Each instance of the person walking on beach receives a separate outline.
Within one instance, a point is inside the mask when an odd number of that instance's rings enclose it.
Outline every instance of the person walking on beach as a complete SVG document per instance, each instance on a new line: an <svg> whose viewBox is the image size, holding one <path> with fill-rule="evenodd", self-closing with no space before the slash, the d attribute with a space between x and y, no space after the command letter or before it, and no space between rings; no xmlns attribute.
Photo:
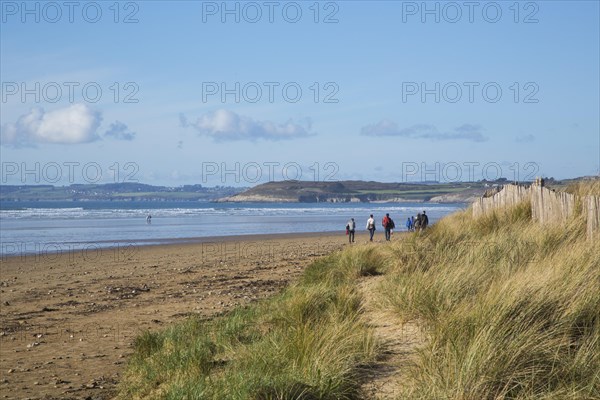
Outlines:
<svg viewBox="0 0 600 400"><path fill-rule="evenodd" d="M386 242L391 240L391 230L395 227L394 224L393 220L389 217L389 213L386 213L386 215L382 220L382 225L384 229Z"/></svg>
<svg viewBox="0 0 600 400"><path fill-rule="evenodd" d="M373 214L371 214L369 220L368 218L366 228L369 232L370 236L370 241L373 241L373 238L375 230L376 230L375 225L375 221L373 217Z"/></svg>
<svg viewBox="0 0 600 400"><path fill-rule="evenodd" d="M406 226L408 232L409 230L409 232L413 230L413 225L411 217L409 217L408 219L407 217Z"/></svg>
<svg viewBox="0 0 600 400"><path fill-rule="evenodd" d="M354 218L351 218L348 222L346 227L348 235L349 243L354 243L355 234L355 230L356 226Z"/></svg>
<svg viewBox="0 0 600 400"><path fill-rule="evenodd" d="M415 231L419 232L420 231L422 227L421 226L422 218L421 213L418 213L413 226Z"/></svg>
<svg viewBox="0 0 600 400"><path fill-rule="evenodd" d="M148 224L151 224L151 219L152 217L149 213L146 219L146 223Z"/></svg>
<svg viewBox="0 0 600 400"><path fill-rule="evenodd" d="M421 217L421 225L423 230L427 228L429 222L428 217L426 214L426 211L424 210Z"/></svg>

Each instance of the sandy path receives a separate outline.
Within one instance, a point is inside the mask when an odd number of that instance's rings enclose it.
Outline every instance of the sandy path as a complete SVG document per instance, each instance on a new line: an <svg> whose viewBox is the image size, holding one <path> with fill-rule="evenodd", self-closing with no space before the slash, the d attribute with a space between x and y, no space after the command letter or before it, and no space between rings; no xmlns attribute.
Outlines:
<svg viewBox="0 0 600 400"><path fill-rule="evenodd" d="M111 398L128 357L132 352L132 342L139 332L148 329L155 330L193 314L210 317L235 307L272 295L297 277L312 260L347 245L343 234L334 236L330 234L290 235L283 237L240 237L202 243L111 249L87 254L83 253L6 258L0 264L0 392L3 398L80 399L84 398L101 399ZM365 241L364 235L357 235L357 240Z"/></svg>
<svg viewBox="0 0 600 400"><path fill-rule="evenodd" d="M374 328L377 340L383 344L385 350L383 355L369 372L362 390L369 398L378 399L395 399L399 398L402 380L407 368L412 364L417 349L423 342L423 333L417 323L400 321L398 317L390 311L382 310L381 306L376 305L377 289L384 276L365 277L358 285L364 297L364 303L365 315L369 324Z"/></svg>

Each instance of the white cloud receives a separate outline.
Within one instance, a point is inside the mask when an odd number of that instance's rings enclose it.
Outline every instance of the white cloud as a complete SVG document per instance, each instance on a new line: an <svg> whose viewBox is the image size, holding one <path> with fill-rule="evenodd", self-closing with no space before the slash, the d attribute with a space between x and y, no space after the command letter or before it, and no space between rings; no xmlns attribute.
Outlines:
<svg viewBox="0 0 600 400"><path fill-rule="evenodd" d="M188 127L189 125L187 118L183 113L180 113L179 116L179 123L180 127Z"/></svg>
<svg viewBox="0 0 600 400"><path fill-rule="evenodd" d="M531 134L526 134L528 135L521 135L516 137L515 140L518 143L530 143L535 141L535 136Z"/></svg>
<svg viewBox="0 0 600 400"><path fill-rule="evenodd" d="M38 143L69 144L87 143L100 139L96 132L102 120L100 113L83 104L74 104L67 107L46 112L41 108L34 108L28 113L20 116L15 123L7 123L2 125L0 134L2 145L23 146L31 146Z"/></svg>
<svg viewBox="0 0 600 400"><path fill-rule="evenodd" d="M482 127L478 125L464 124L448 132L440 132L435 126L427 124L418 124L404 128L400 128L397 123L387 120L383 120L375 124L365 126L361 128L361 135L378 137L383 136L395 136L418 139L445 140L467 140L477 142L487 141L488 137L482 134Z"/></svg>
<svg viewBox="0 0 600 400"><path fill-rule="evenodd" d="M239 115L234 112L222 109L202 115L194 122L188 122L186 116L180 115L180 124L183 126L188 126L192 127L198 131L200 135L208 136L212 138L216 141L228 141L247 140L254 141L258 139L271 140L273 141L294 139L315 135L310 132L311 126L310 121L306 121L304 124L296 123L291 119L281 125L270 121L258 121L246 116Z"/></svg>
<svg viewBox="0 0 600 400"><path fill-rule="evenodd" d="M136 135L136 133L129 130L127 125L117 120L111 124L108 130L103 135L109 137L119 140L125 140L130 141L134 139Z"/></svg>

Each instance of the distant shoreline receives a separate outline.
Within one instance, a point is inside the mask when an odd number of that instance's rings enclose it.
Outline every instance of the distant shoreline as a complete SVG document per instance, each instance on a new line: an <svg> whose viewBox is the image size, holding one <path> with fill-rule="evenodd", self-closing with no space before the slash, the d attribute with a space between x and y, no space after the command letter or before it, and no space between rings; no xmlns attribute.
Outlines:
<svg viewBox="0 0 600 400"><path fill-rule="evenodd" d="M75 201L142 201L158 202L169 201L250 202L331 203L412 202L430 201L441 202L471 201L473 197L481 196L487 186L501 184L506 181L490 182L485 181L471 182L397 182L351 181L306 181L285 180L264 182L252 187L234 187L226 186L205 187L199 184L176 187L158 186L131 182L100 184L72 184L68 186L40 185L2 185L0 201L41 201L52 200Z"/></svg>

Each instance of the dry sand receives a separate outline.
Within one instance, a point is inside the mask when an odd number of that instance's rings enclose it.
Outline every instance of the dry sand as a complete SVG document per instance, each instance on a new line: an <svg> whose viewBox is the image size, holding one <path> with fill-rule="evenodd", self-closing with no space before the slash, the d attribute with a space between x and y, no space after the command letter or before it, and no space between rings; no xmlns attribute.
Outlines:
<svg viewBox="0 0 600 400"><path fill-rule="evenodd" d="M271 295L294 280L312 260L347 245L347 237L343 234L312 234L262 235L198 240L194 243L115 248L98 251L23 256L2 259L0 271L0 390L1 398L86 399L111 399L116 393L116 385L133 350L133 340L141 331L161 329L190 315L212 316ZM366 242L367 234L357 233L356 242Z"/></svg>

